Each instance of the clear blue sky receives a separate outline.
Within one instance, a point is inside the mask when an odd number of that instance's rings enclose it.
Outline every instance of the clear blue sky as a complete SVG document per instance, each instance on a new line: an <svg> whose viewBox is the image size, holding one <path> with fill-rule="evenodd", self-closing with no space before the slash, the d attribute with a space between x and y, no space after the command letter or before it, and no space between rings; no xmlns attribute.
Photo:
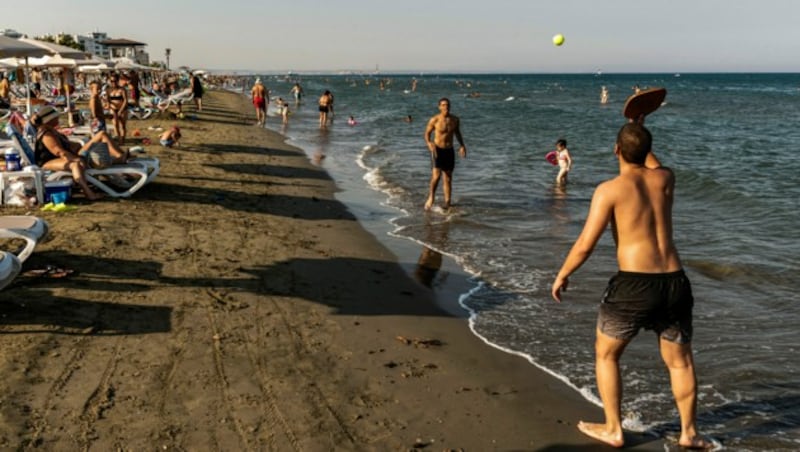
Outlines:
<svg viewBox="0 0 800 452"><path fill-rule="evenodd" d="M152 60L164 60L164 48L172 48L171 65L196 68L263 71L372 70L378 65L381 71L578 72L698 72L759 71L800 72L800 0L608 0L455 0L451 1L315 0L266 1L262 0L105 0L13 1L4 7L0 28L11 28L31 36L64 32L72 34L103 30L113 37L146 42ZM552 46L551 37L560 32L567 38L563 47Z"/></svg>

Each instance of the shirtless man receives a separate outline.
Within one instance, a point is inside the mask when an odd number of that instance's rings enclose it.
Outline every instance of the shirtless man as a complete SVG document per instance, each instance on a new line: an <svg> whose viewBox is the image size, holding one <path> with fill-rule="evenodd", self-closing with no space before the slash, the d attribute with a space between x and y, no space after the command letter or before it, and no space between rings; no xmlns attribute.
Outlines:
<svg viewBox="0 0 800 452"><path fill-rule="evenodd" d="M255 124L261 126L265 125L266 119L267 104L269 97L269 92L263 85L259 77L257 78L251 92L252 101L256 110L257 123Z"/></svg>
<svg viewBox="0 0 800 452"><path fill-rule="evenodd" d="M452 174L455 164L455 154L453 146L453 136L457 139L460 145L459 154L462 158L466 158L466 150L460 130L458 117L450 114L450 101L446 98L441 98L438 103L439 113L430 119L426 128L424 137L428 148L431 154L432 170L429 187L429 195L425 203L425 209L429 210L433 205L436 191L440 177L444 176L443 186L444 194L444 209L449 209L451 201ZM431 141L431 133L435 135Z"/></svg>
<svg viewBox="0 0 800 452"><path fill-rule="evenodd" d="M327 89L320 98L319 101L319 123L320 127L326 127L328 121L328 117L329 113L332 113L333 101L333 97L332 93Z"/></svg>
<svg viewBox="0 0 800 452"><path fill-rule="evenodd" d="M672 211L675 178L671 170L662 166L651 151L652 136L640 122L623 125L618 134L614 151L619 163L619 176L600 184L596 189L583 230L570 251L552 286L552 297L560 303L562 291L566 291L569 278L588 258L609 223L616 243L619 271L609 282L600 306L596 332L596 375L598 390L603 403L605 423L578 422L578 427L584 434L615 447L623 447L624 440L620 414L622 393L619 360L626 347L642 327L658 333L660 354L669 371L671 384L681 421L679 446L706 449L713 445L698 435L696 428L697 386L691 346L693 298L690 283L683 271L678 252L673 242Z"/></svg>

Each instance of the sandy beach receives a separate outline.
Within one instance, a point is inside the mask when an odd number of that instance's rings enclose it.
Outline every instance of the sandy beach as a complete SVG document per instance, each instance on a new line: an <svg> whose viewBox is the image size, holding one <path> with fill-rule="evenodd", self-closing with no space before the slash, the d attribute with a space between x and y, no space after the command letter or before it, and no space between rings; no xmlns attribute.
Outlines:
<svg viewBox="0 0 800 452"><path fill-rule="evenodd" d="M184 137L178 149L146 145L146 155L160 158L162 170L157 179L130 198L86 203L80 195L74 199L75 210L61 213L30 211L50 222L50 236L25 264L25 270L55 266L76 271L64 279L24 275L0 294L0 447L13 450L174 451L474 450L603 450L602 446L578 433L575 425L579 419L600 420L603 412L560 381L518 357L491 348L470 332L465 318L449 315L435 305L435 292L415 280L392 253L362 227L334 195L338 188L324 170L312 165L304 151L288 146L279 134L252 125L256 120L247 99L237 94L213 90L204 97L204 112L184 107L196 119L179 121ZM147 127L175 125L174 119L154 118L144 121L129 120L130 145L146 137L157 143L157 133ZM631 434L628 450L664 450L662 440ZM26 214L22 208L3 208L4 214Z"/></svg>

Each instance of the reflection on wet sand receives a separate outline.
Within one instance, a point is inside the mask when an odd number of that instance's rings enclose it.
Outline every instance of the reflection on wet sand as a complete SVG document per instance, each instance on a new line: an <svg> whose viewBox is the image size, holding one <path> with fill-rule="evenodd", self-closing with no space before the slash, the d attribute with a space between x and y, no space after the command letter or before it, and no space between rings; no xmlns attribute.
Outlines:
<svg viewBox="0 0 800 452"><path fill-rule="evenodd" d="M432 288L433 286L433 282L442 265L442 254L426 246L423 246L414 274L418 281L427 287Z"/></svg>
<svg viewBox="0 0 800 452"><path fill-rule="evenodd" d="M435 279L441 268L443 259L442 253L431 247L427 246L423 246L414 273L417 280L426 287L433 288ZM443 222L432 224L429 221L425 226L425 242L433 246L441 249L445 249L448 238L450 224L448 220ZM443 280L447 277L445 275L439 279Z"/></svg>

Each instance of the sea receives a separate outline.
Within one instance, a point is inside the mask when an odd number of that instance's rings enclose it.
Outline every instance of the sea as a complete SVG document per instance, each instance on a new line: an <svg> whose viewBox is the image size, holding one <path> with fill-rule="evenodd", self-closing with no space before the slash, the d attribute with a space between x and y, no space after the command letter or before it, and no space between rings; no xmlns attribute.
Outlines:
<svg viewBox="0 0 800 452"><path fill-rule="evenodd" d="M633 87L664 87L669 91L662 107L647 118L657 157L675 171L674 237L695 295L693 343L699 387L698 428L729 450L800 450L800 259L800 74L597 74L413 74L261 75L273 98L289 100L291 115L283 125L271 106L267 127L282 133L332 176L341 191L336 195L376 237L394 247L400 259L422 282L434 288L451 284L460 272L464 283L443 304L466 318L472 331L491 346L521 356L599 405L594 376L593 344L598 303L609 277L616 271L613 237L605 233L590 259L572 276L562 304L551 300L550 286L570 247L582 229L596 184L618 174L613 148L616 133L624 122L621 110ZM624 427L674 440L679 431L678 417L654 333L643 330L622 357ZM422 135L442 96L451 99L451 113L459 117L468 155L457 161L453 182L453 208L423 210L430 174L430 158ZM566 139L574 163L566 187L555 186L556 168L544 159L560 138ZM332 125L319 128L317 100L325 89L335 94L335 115ZM295 81L302 84L306 96L298 106L289 92ZM605 85L610 98L601 105L600 92ZM443 201L440 186L436 203Z"/></svg>

